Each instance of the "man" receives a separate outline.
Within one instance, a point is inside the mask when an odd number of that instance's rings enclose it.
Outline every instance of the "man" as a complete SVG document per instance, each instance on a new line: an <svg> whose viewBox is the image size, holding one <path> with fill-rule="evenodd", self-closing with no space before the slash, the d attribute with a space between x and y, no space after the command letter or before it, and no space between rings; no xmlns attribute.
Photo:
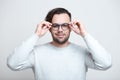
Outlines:
<svg viewBox="0 0 120 80"><path fill-rule="evenodd" d="M90 68L96 69L99 70L105 70L111 67L111 57L101 45L87 32L84 26L82 23L76 20L77 21L71 21L71 13L67 10L63 8L54 8L56 9L52 9L47 15L44 21L38 24L37 28L34 34L28 39L20 46L15 49L13 54L11 54L8 58L8 66L13 70L21 70L29 68L32 68L35 75L36 80L85 80L86 76L87 69ZM85 42L88 47L88 49L85 48L81 46L79 46L68 41L70 34L71 31L73 31L79 35L82 36ZM52 35L53 41L42 45L35 46L38 39L42 37L48 31L50 31L51 35Z"/></svg>

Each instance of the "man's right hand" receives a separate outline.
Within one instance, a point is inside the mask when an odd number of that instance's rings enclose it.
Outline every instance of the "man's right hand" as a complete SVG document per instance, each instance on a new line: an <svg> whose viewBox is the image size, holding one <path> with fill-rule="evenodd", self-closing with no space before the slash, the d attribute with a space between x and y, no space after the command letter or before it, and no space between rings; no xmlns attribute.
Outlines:
<svg viewBox="0 0 120 80"><path fill-rule="evenodd" d="M46 21L42 21L42 22L38 24L35 32L39 37L41 37L50 29L52 24L51 23Z"/></svg>

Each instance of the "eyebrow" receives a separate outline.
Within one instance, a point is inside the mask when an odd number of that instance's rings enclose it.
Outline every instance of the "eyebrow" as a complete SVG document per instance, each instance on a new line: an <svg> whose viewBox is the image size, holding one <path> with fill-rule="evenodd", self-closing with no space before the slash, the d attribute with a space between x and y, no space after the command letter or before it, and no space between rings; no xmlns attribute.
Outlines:
<svg viewBox="0 0 120 80"><path fill-rule="evenodd" d="M51 23L54 24L60 24L58 23ZM68 23L61 23L64 24L70 24Z"/></svg>

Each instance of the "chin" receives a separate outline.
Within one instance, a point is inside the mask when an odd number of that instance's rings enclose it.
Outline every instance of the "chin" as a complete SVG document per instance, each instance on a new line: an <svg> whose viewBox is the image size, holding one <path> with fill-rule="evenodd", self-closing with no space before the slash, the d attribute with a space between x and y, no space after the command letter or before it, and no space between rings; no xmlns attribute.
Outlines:
<svg viewBox="0 0 120 80"><path fill-rule="evenodd" d="M63 39L65 40L61 39L63 40L57 39L55 40L54 41L59 44L63 44L67 42L69 40L67 39Z"/></svg>

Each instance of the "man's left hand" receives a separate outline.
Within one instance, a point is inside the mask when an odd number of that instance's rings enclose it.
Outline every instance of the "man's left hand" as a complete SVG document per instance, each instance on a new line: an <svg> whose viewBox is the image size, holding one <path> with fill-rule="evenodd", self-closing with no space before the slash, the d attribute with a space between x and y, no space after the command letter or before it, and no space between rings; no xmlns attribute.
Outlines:
<svg viewBox="0 0 120 80"><path fill-rule="evenodd" d="M70 22L70 26L71 30L72 30L79 35L81 35L83 38L87 33L87 32L83 24L77 20L73 20L75 21Z"/></svg>

